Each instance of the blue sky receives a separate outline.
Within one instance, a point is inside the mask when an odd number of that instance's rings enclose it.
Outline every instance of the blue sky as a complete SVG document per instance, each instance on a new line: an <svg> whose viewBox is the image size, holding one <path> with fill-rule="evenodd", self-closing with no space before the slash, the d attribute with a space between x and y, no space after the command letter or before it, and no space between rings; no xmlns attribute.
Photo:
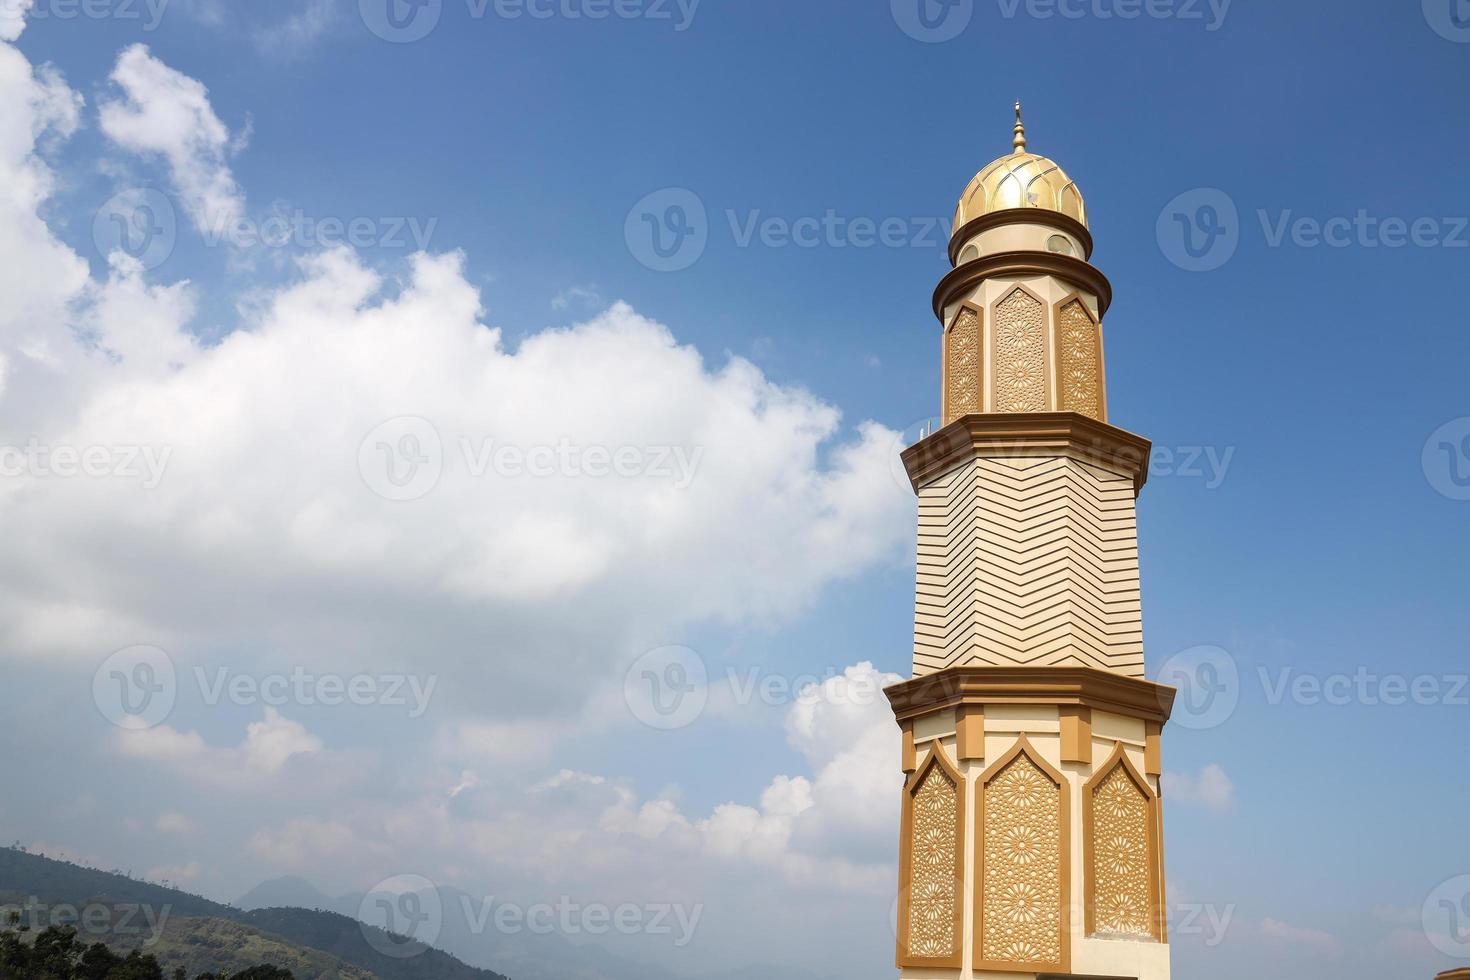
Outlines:
<svg viewBox="0 0 1470 980"><path fill-rule="evenodd" d="M230 174L244 218L368 219L372 233L353 261L408 289L412 248L380 237L426 229L429 253L456 253L505 349L597 318L619 300L702 354L706 387L732 358L755 365L754 404L802 394L715 451L775 474L761 457L830 407L842 420L820 439L790 438L797 480L766 498L753 480L709 513L736 524L757 498L774 513L831 474L867 419L901 432L936 414L939 334L929 306L956 197L977 169L1009 148L1011 101L1024 100L1031 148L1060 161L1087 196L1097 264L1115 285L1106 348L1111 421L1155 441L1157 467L1138 505L1149 674L1181 651L1218 646L1234 667L1238 708L1205 729L1170 728L1165 763L1185 779L1167 813L1169 876L1176 900L1234 912L1224 940L1176 935L1175 970L1204 979L1286 967L1368 978L1389 969L1425 976L1456 962L1426 936L1420 908L1439 884L1470 872L1462 815L1470 798L1461 758L1470 714L1465 593L1470 463L1469 347L1458 289L1470 258L1470 200L1457 176L1469 145L1470 39L1463 2L1154 4L1130 19L1126 0L1060 4L982 0L949 7L938 43L911 37L904 0L629 4L638 17L591 20L570 0L542 19L444 0L426 37L400 44L373 33L374 1L172 2L160 14L63 17L63 0L39 0L16 47L32 65L54 64L85 102L70 138L36 144L55 184L39 214L99 283L109 275L93 219L120 190L153 187L171 203L176 244L145 281L190 284L196 307L178 323L206 351L247 325L303 275L293 260L319 250L209 246L162 144L107 131L97 110L122 98L113 69L130 45L202 85L227 140L185 162ZM132 594L91 557L42 576L82 607L144 607L126 632L56 640L17 654L6 710L45 704L104 740L85 690L98 660L129 643L156 643L184 664L300 663L299 645L338 646L336 664L373 643L336 620L354 601L403 610L422 646L462 646L464 658L431 659L449 719L430 737L408 720L294 705L287 741L371 755L388 741L430 773L474 770L481 781L539 780L564 768L616 782L642 801L667 800L694 822L731 800L754 806L777 773L816 776L825 751L791 735L787 702L710 713L677 732L588 723L533 761L465 762L443 747L455 723L519 716L471 705L498 677L544 721L598 702L593 677L618 678L632 653L570 631L553 653L523 643L511 598L490 624L464 609L474 589L413 603L390 582L335 587L319 567L271 592L256 575L237 601L165 592L183 579L231 581L256 559L160 543L180 529L150 516L110 545L147 572ZM911 504L887 498L848 510L838 527L897 522L851 552L796 533L826 513L808 501L751 527L790 552L728 563L734 601L700 597L683 618L612 575L591 624L632 643L694 648L713 674L830 675L862 662L905 675L912 610ZM271 873L299 872L332 893L366 888L384 872L450 873L427 852L396 868L367 828L352 826L361 871L327 874L281 842L294 811L285 804L195 810L188 778L129 759L108 768L125 820L60 809L78 790L57 768L94 766L34 729L27 760L0 763L35 796L0 810L2 833L137 867L195 867L192 886L229 900ZM636 369L604 383L637 439L679 411L670 376L586 342L582 356ZM703 209L704 251L678 272L650 269L636 206L651 194L657 214L675 199ZM258 705L210 707L181 696L169 730L229 747L262 715ZM663 540L643 558L671 571L665 589L723 564L738 533ZM1300 674L1319 680L1363 671L1372 696L1332 705L1272 691ZM864 826L808 848L883 872L885 834ZM161 797L206 832L164 843L125 827ZM488 856L454 871L469 891L535 879L535 869ZM506 375L507 405L560 419L562 395ZM845 231L810 248L770 240L786 224L833 215ZM1384 676L1435 679L1432 704L1380 704ZM856 940L846 967L886 976L886 936ZM534 666L587 674L586 691L564 704ZM842 912L881 931L886 902L858 888ZM35 534L38 555L65 555L64 509ZM524 606L528 622L586 584L576 576ZM898 227L895 244L857 245L852 222ZM794 939L772 943L777 967L810 966ZM290 407L300 363L260 399ZM409 383L371 419L414 413ZM1191 261L1176 214L1212 246ZM185 487L190 501L242 485L222 479ZM1204 204L1222 215L1224 236L1206 238ZM278 630L255 625L279 604L292 612ZM411 378L414 346L385 347ZM605 503L604 522L630 521L633 507ZM255 842L254 861L209 856ZM238 423L226 413L211 423L224 443ZM14 584L8 610L40 600ZM267 467L249 494L277 491ZM248 624L205 630L211 614ZM46 423L74 433L79 414ZM310 817L341 825L324 804Z"/></svg>

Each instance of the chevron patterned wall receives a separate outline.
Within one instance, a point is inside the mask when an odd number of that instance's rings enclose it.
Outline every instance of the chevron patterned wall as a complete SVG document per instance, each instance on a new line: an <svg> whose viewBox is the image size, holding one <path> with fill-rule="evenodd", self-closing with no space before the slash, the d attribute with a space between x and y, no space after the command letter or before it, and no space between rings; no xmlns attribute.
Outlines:
<svg viewBox="0 0 1470 980"><path fill-rule="evenodd" d="M919 490L918 561L914 674L920 676L956 665L1090 666L1134 677L1144 676L1134 484L1131 477L1067 455L977 458L932 480Z"/></svg>

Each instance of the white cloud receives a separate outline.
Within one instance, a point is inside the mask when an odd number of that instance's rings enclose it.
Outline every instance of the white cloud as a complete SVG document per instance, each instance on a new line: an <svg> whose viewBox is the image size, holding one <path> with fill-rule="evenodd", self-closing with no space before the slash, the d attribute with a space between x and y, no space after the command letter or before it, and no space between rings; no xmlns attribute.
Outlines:
<svg viewBox="0 0 1470 980"><path fill-rule="evenodd" d="M557 293L551 301L551 309L561 311L568 309L574 302L580 307L588 309L594 308L602 303L602 298L596 286L590 284L571 286Z"/></svg>
<svg viewBox="0 0 1470 980"><path fill-rule="evenodd" d="M472 789L481 783L477 774L470 770L463 770L456 784L448 790L448 794L451 798L457 797L462 793Z"/></svg>
<svg viewBox="0 0 1470 980"><path fill-rule="evenodd" d="M1164 795L1169 801L1200 805L1212 810L1223 811L1231 808L1235 801L1234 785L1220 765L1212 763L1205 766L1196 774L1168 771L1163 774Z"/></svg>
<svg viewBox="0 0 1470 980"><path fill-rule="evenodd" d="M258 29L255 33L256 44L265 54L294 56L299 55L327 33L337 22L337 7L332 0L305 0L301 8L280 23Z"/></svg>
<svg viewBox="0 0 1470 980"><path fill-rule="evenodd" d="M870 422L840 440L838 411L799 389L776 385L738 357L716 367L622 303L575 327L533 334L512 351L482 319L481 301L457 254L416 256L397 291L347 249L306 256L297 281L263 295L255 321L205 350L186 329L197 303L188 284L152 285L136 262L117 254L106 282L88 280L85 265L25 209L0 227L25 233L1 247L21 270L16 326L0 351L10 368L0 406L0 440L168 454L163 483L152 490L130 480L19 478L0 493L9 526L22 529L0 562L0 638L8 655L96 658L137 641L164 642L184 665L217 645L253 642L279 663L454 671L458 685L435 700L437 722L465 715L490 728L578 705L620 676L620 666L700 620L770 621L803 609L824 586L903 552L914 502L889 476L893 434ZM241 196L223 160L227 134L200 84L134 46L121 53L113 76L126 98L103 105L103 128L119 143L166 157L182 196L199 215L238 208ZM360 449L375 427L404 414L429 419L440 439L443 474L430 495L403 504L375 494ZM48 193L50 174L34 155L37 133L67 100L8 47L0 59L22 97L1 99L15 118L0 130L0 163L34 211ZM496 446L524 452L630 451L643 468L634 476L586 476L564 467L546 478L474 471ZM683 460L688 486L659 471Z"/></svg>
<svg viewBox="0 0 1470 980"><path fill-rule="evenodd" d="M140 305L151 314L137 337L117 326L99 303L97 336L126 356L83 392L75 415L46 434L55 444L151 447L170 454L166 476L155 490L122 481L58 481L13 491L13 518L27 528L8 553L19 568L26 553L48 557L22 602L0 593L9 648L99 656L98 635L117 623L113 648L166 632L185 648L252 635L291 663L342 660L400 669L456 666L497 706L535 715L551 703L574 704L626 662L699 620L770 620L801 610L824 585L901 553L913 504L888 474L893 433L871 423L835 446L838 413L802 391L775 386L738 358L715 371L662 327L621 305L578 327L533 335L512 352L478 320L479 296L463 277L460 256L419 256L401 293L380 298L381 279L346 251L306 259L302 280L273 297L258 324L202 351L162 329L186 309L183 294L150 291L121 274L109 286L118 312ZM385 500L365 482L359 448L383 421L407 414L429 420L440 440L443 474L429 496L405 503ZM518 451L625 447L651 469L675 447L699 463L687 488L662 475L586 477L567 470L545 478L473 473L479 453L507 443ZM79 576L93 583L87 597L97 629L43 613L71 599ZM132 561L123 542L143 533L153 543L148 564ZM425 651L423 623L435 623L436 641Z"/></svg>
<svg viewBox="0 0 1470 980"><path fill-rule="evenodd" d="M33 4L33 0L3 0L0 4L0 41L12 42L16 40L24 30L26 14Z"/></svg>
<svg viewBox="0 0 1470 980"><path fill-rule="evenodd" d="M49 132L62 139L76 127L78 100L55 71L35 71L15 48L0 44L0 172L6 192L0 195L0 326L0 395L13 395L22 386L17 377L27 363L54 364L60 356L59 326L65 324L70 302L89 283L86 262L56 239L40 216L41 209L55 187L53 173L37 154L38 142Z"/></svg>
<svg viewBox="0 0 1470 980"><path fill-rule="evenodd" d="M247 728L247 737L243 748L247 764L256 769L268 772L277 772L293 756L303 754L313 754L321 751L323 745L320 739L308 733L303 725L285 718L274 707L266 707L263 721L250 724Z"/></svg>
<svg viewBox="0 0 1470 980"><path fill-rule="evenodd" d="M182 732L165 723L146 729L129 730L119 729L114 734L116 748L125 756L168 765L192 778L241 785L242 766L263 777L278 774L293 757L318 755L323 749L323 743L300 724L282 716L276 708L266 706L262 720L247 725L245 739L238 748L218 748L210 746L198 732Z"/></svg>
<svg viewBox="0 0 1470 980"><path fill-rule="evenodd" d="M171 811L159 814L154 825L155 829L163 833L178 834L192 834L198 831L198 825L185 814Z"/></svg>
<svg viewBox="0 0 1470 980"><path fill-rule="evenodd" d="M540 332L509 348L486 318L459 254L417 256L392 280L346 249L308 255L287 287L261 289L257 315L213 345L198 344L188 328L200 298L197 285L155 283L135 260L113 255L106 279L96 279L39 217L54 182L38 142L74 131L78 101L55 73L36 73L12 47L0 51L0 341L0 443L168 450L162 483L24 475L0 484L7 543L0 560L0 655L77 680L115 649L142 642L166 645L183 679L222 663L252 674L291 668L445 676L416 750L432 765L392 767L366 748L330 750L299 722L267 708L232 743L211 726L110 732L114 751L158 779L231 793L233 820L290 800L291 813L250 823L248 854L272 866L372 880L410 867L507 882L537 899L556 886L617 904L632 892L653 901L729 899L734 944L763 924L795 928L761 897L782 886L887 908L898 800L897 734L884 698L844 699L835 678L792 709L787 731L806 771L774 776L756 798L689 809L674 791L640 795L625 778L568 773L526 788L503 767L556 769L558 738L630 723L617 695L626 664L702 622L773 623L804 610L826 586L903 555L912 533L913 498L890 476L894 433L868 422L844 431L837 410L799 388L775 384L743 358L711 364L668 329L620 303L569 328ZM103 130L121 146L162 157L196 224L244 205L227 163L229 139L201 85L134 47L122 53L113 76L124 95L102 107ZM660 474L524 477L473 473L474 453L487 443L522 448L687 451L699 466L685 487ZM368 435L389 418L427 418L441 440L443 474L427 496L399 503L375 493L359 452ZM199 831L200 847L228 846L213 818ZM155 829L183 834L191 818L169 813ZM887 683L866 663L842 677ZM188 871L187 854L155 870Z"/></svg>
<svg viewBox="0 0 1470 980"><path fill-rule="evenodd" d="M158 155L167 161L173 186L197 228L209 232L229 230L244 211L243 195L226 161L231 142L230 133L212 109L204 84L171 68L153 56L146 45L135 44L121 52L110 78L123 90L124 99L102 103L99 116L103 132L122 147L138 153Z"/></svg>
<svg viewBox="0 0 1470 980"><path fill-rule="evenodd" d="M293 869L315 866L321 861L335 859L351 849L363 847L352 828L341 822L305 817L290 820L280 831L262 830L253 835L248 844L250 853L278 868Z"/></svg>

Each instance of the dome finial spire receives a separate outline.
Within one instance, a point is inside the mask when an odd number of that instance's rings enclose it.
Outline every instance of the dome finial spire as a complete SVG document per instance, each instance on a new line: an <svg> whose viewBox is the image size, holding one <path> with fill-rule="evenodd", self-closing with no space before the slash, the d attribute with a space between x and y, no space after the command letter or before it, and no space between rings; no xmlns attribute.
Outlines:
<svg viewBox="0 0 1470 980"><path fill-rule="evenodd" d="M1015 153L1025 153L1027 145L1024 128L1022 121L1022 106L1019 100L1015 104L1016 124L1015 122L1013 144Z"/></svg>

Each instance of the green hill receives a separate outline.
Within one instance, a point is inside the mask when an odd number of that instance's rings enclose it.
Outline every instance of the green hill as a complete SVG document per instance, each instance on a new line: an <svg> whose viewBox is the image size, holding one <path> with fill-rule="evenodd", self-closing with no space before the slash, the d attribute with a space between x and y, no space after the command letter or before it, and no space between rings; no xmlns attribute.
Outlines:
<svg viewBox="0 0 1470 980"><path fill-rule="evenodd" d="M507 980L499 974L471 967L438 949L422 948L412 956L390 956L378 950L392 946L384 932L337 913L296 908L269 908L247 912L175 889L11 848L0 849L0 909L23 914L23 925L37 931L73 910L89 909L94 921L74 922L86 942L100 941L123 953L137 948L156 957L167 973L181 965L191 976L202 971L238 971L260 963L289 969L298 980Z"/></svg>
<svg viewBox="0 0 1470 980"><path fill-rule="evenodd" d="M372 965L373 971L383 980L507 980L503 976L467 965L449 954L433 948L422 947L413 955L401 958L384 955L374 947L390 948L394 945L384 931L337 913L326 911L309 911L297 908L270 908L237 914L240 920L264 931L287 938L297 944L326 952L358 965ZM365 932L375 938L375 944L368 943Z"/></svg>
<svg viewBox="0 0 1470 980"><path fill-rule="evenodd" d="M102 940L117 951L126 952L136 948L155 957L168 975L181 965L190 977L206 972L233 974L256 965L268 965L287 969L299 980L383 980L375 974L322 951L292 943L283 938L231 920L218 918L169 917L163 925L162 936L150 943L147 935Z"/></svg>

